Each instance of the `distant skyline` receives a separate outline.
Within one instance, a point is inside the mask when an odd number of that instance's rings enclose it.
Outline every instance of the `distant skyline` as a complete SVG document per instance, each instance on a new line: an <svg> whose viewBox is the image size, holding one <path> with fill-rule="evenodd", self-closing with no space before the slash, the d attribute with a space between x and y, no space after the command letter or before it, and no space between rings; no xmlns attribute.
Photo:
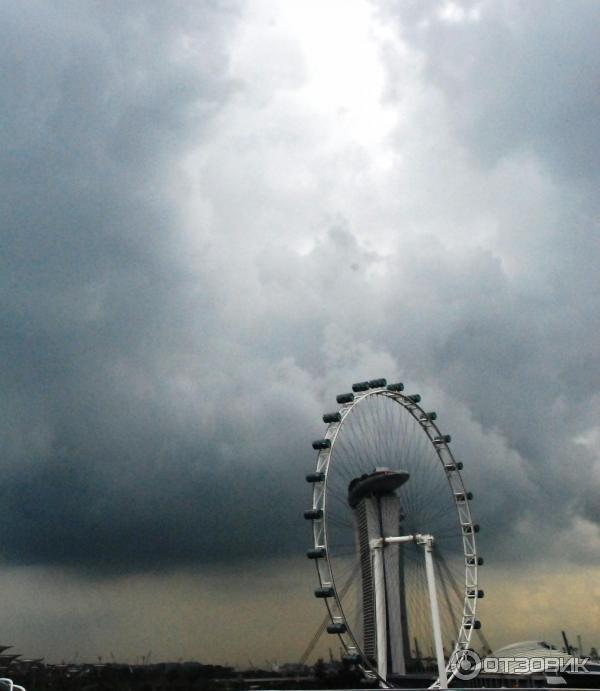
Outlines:
<svg viewBox="0 0 600 691"><path fill-rule="evenodd" d="M0 4L2 273L0 422L3 526L0 537L3 640L25 656L58 660L142 657L243 665L297 660L324 616L312 593L315 572L303 554L311 539L302 514L311 499L304 477L315 461L310 444L323 430L320 416L352 382L381 376L403 381L435 411L465 469L485 560L481 619L493 646L534 638L559 642L562 627L589 646L600 645L600 340L599 149L600 5L592 0L404 0L270 0L83 2L57 1Z"/></svg>

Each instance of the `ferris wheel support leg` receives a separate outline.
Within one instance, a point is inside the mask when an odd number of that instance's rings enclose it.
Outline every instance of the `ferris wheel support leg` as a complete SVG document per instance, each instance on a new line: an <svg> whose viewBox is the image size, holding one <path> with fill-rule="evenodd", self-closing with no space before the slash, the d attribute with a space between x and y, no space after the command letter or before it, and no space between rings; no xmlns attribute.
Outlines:
<svg viewBox="0 0 600 691"><path fill-rule="evenodd" d="M373 572L375 588L376 632L377 660L377 670L380 678L387 682L387 625L386 608L385 587L383 563L383 550L381 545L372 550L373 558Z"/></svg>
<svg viewBox="0 0 600 691"><path fill-rule="evenodd" d="M428 585L434 637L435 649L438 669L439 689L447 689L448 685L443 648L440 620L436 590L434 569L432 553L433 545L433 539L430 537L424 541L426 573Z"/></svg>

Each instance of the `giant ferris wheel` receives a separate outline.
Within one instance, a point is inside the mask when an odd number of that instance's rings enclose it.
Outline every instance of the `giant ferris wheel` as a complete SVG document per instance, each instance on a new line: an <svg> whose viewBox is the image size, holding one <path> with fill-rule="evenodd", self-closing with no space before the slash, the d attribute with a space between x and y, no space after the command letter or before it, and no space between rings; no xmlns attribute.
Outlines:
<svg viewBox="0 0 600 691"><path fill-rule="evenodd" d="M472 494L465 489L461 473L462 463L456 461L450 449L451 437L442 433L436 423L437 415L421 407L419 394L406 395L402 383L388 384L384 378L354 384L351 392L337 396L338 409L323 416L327 429L323 438L312 443L317 455L315 470L306 477L313 486L312 507L304 515L312 523L314 544L306 555L316 563L319 585L314 595L324 601L328 612L327 632L340 636L347 661L360 667L367 678L385 688L398 686L405 675L437 676L434 686L446 687L453 679L455 670L470 648L472 632L481 626L476 616L477 600L484 595L478 587L478 568L483 562L477 553L476 536L480 526L473 522L470 506Z"/></svg>

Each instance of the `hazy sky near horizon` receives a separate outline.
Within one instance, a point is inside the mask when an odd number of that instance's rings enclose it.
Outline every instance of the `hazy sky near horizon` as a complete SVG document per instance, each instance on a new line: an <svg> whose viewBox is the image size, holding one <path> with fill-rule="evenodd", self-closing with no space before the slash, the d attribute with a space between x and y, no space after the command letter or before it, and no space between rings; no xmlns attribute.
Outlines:
<svg viewBox="0 0 600 691"><path fill-rule="evenodd" d="M322 430L320 416L353 381L385 376L421 393L463 461L486 560L483 622L494 644L541 636L557 641L562 626L600 645L600 309L599 156L600 5L592 0L464 1L269 0L56 2L0 3L1 227L0 423L3 519L0 584L7 600L2 635L26 657L84 658L113 654L131 659L152 649L154 659L195 658L214 663L298 659L323 613L311 596L314 573L303 554L311 536L301 515L311 499L304 477L314 461L310 443Z"/></svg>

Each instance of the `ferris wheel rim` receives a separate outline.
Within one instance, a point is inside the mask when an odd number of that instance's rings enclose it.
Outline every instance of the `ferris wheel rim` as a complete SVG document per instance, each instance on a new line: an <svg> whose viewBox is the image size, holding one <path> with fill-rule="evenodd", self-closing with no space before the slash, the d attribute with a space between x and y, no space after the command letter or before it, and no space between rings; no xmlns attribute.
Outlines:
<svg viewBox="0 0 600 691"><path fill-rule="evenodd" d="M357 664L366 675L390 687L389 683L382 679L368 659L358 642L345 613L339 586L336 582L328 538L327 522L327 483L329 476L331 454L348 415L362 402L373 396L382 396L392 400L410 414L426 435L438 458L444 472L452 495L458 523L462 530L462 551L464 559L465 577L463 587L462 612L455 645L448 658L447 669L448 683L454 678L456 669L462 657L468 650L472 634L477 622L475 618L477 598L467 596L469 591L478 590L478 559L474 524L468 501L458 501L457 495L468 496L460 471L461 467L456 461L448 443L437 425L419 404L420 399L416 400L397 390L390 390L385 385L352 395L351 400L340 404L338 411L340 420L329 422L323 440L329 440L329 446L318 451L315 475L323 474L323 480L313 483L313 510L321 510L321 518L313 521L313 545L315 550L325 548L324 558L314 560L321 588L333 588L333 596L324 598L332 625L338 625L337 631L329 631L338 635L346 652L361 659Z"/></svg>

